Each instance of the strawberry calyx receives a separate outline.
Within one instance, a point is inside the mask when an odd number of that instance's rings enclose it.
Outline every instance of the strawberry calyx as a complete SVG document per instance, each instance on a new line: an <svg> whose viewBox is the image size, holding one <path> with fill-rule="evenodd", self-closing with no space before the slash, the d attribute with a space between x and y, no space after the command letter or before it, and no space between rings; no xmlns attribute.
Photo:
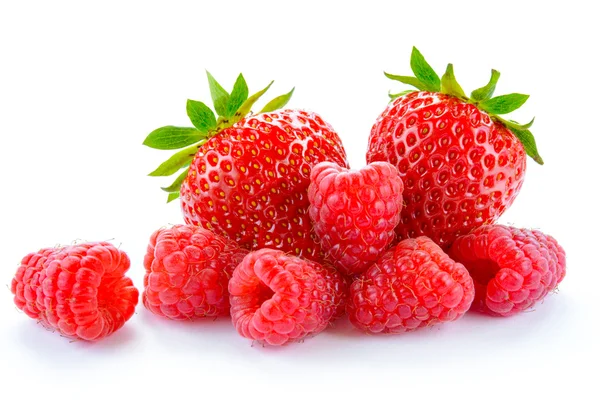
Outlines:
<svg viewBox="0 0 600 400"><path fill-rule="evenodd" d="M533 125L534 119L524 125L512 120L503 118L501 115L509 114L522 106L527 101L529 95L515 93L493 97L497 82L501 73L492 69L490 80L486 85L471 92L470 96L467 96L455 77L452 63L448 65L441 79L416 47L413 47L410 63L414 76L395 75L384 72L385 76L392 80L397 81L417 88L393 94L389 92L389 97L393 100L412 92L419 91L437 92L456 97L465 102L470 103L489 114L492 119L506 126L523 145L527 155L540 165L544 163L538 152L534 136L529 129Z"/></svg>
<svg viewBox="0 0 600 400"><path fill-rule="evenodd" d="M164 126L153 131L146 137L143 144L154 149L165 150L179 150L148 175L151 176L170 176L180 172L176 179L168 186L160 188L168 194L167 203L178 198L181 185L186 177L193 158L199 149L207 140L233 125L252 113L251 108L272 85L273 80L263 89L251 95L243 75L239 74L230 93L225 90L210 73L206 70L214 111L203 102L187 99L186 110L193 127ZM276 97L270 101L258 113L270 112L284 107L290 99L294 91L293 87L290 92Z"/></svg>

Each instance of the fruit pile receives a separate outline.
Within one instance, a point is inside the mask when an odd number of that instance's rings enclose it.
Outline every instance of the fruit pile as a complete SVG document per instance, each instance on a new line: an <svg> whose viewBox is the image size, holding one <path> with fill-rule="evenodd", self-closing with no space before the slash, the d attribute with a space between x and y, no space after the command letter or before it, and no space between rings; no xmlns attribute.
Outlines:
<svg viewBox="0 0 600 400"><path fill-rule="evenodd" d="M441 79L414 47L410 62L414 76L385 75L416 89L390 95L391 101L372 127L366 156L368 165L360 170L350 170L340 136L317 113L285 108L294 90L270 101L256 115L250 110L272 84L251 96L241 73L229 93L208 73L209 86L215 112L201 101L187 100L187 113L194 127L163 126L149 134L143 144L158 150L178 150L149 175L177 177L165 188L169 201L179 198L185 224L162 228L152 233L143 262L146 271L141 302L150 312L174 320L229 316L241 336L272 345L282 345L320 332L345 313L355 327L369 333L398 333L456 320L470 310L506 317L527 310L556 288L565 276L565 252L555 239L538 231L494 224L515 199L524 181L527 155L542 165L530 128L534 120L524 125L503 117L523 105L529 96L518 94L492 96L500 74L494 70L488 83L467 96L456 80L450 63ZM131 264L126 254L105 241L40 250L24 257L11 285L15 303L24 313L66 336L96 341L119 329L132 316L140 294L125 273Z"/></svg>

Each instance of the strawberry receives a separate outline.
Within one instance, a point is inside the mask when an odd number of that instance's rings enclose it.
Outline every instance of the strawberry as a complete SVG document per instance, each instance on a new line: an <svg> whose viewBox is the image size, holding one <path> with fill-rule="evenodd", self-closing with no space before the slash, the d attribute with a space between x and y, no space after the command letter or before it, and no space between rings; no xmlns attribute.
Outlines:
<svg viewBox="0 0 600 400"><path fill-rule="evenodd" d="M452 64L448 64L445 74L440 79L418 50L413 48L410 64L415 77L384 74L390 79L414 86L418 91L411 90L390 96L393 100L375 122L369 138L367 162L388 161L397 167L404 182L404 205L396 232L400 238L427 236L446 249L456 237L484 224L493 223L514 201L523 183L526 167L526 153L539 164L543 164L534 139L529 129L533 122L522 125L499 116L512 112L525 103L529 96L516 93L492 97L500 73L493 70L488 84L467 96L455 78Z"/></svg>
<svg viewBox="0 0 600 400"><path fill-rule="evenodd" d="M250 113L250 109L271 85L249 97L247 84L240 73L230 94L207 72L211 94L218 117L202 102L191 100L187 101L187 113L194 127L188 128L166 126L151 132L143 143L149 147L166 150L183 148L152 172L150 176L167 176L180 172L172 185L162 189L169 193L168 202L180 197L184 219L187 224L197 225L234 240L245 249L272 248L318 260L321 256L308 213L309 204L307 194L312 166L322 161L329 161L347 167L346 155L340 139L331 126L315 113L290 109L275 111L289 102L293 90L272 100L257 114Z"/></svg>

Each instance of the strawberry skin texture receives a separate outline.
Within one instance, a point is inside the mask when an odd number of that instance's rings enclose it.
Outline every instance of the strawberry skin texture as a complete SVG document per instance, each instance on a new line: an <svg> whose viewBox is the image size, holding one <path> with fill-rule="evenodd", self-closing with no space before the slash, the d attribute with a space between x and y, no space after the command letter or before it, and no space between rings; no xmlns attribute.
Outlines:
<svg viewBox="0 0 600 400"><path fill-rule="evenodd" d="M374 162L359 170L348 170L330 162L323 162L313 168L308 194L310 205L309 213L315 229L327 258L340 271L348 275L360 274L378 259L382 252L386 250L395 238L394 230L400 220L400 211L402 207L402 198L403 184L394 165L383 162Z"/></svg>
<svg viewBox="0 0 600 400"><path fill-rule="evenodd" d="M481 225L492 223L512 204L522 185L526 167L526 154L521 143L510 130L474 105L445 94L420 91L401 96L394 100L378 118L371 131L366 162L385 161L397 166L404 183L404 206L396 232L401 239L426 235L444 248L448 247L457 236L468 233Z"/></svg>
<svg viewBox="0 0 600 400"><path fill-rule="evenodd" d="M240 246L250 250L268 247L296 255L316 259L320 258L320 247L316 242L308 212L309 204L307 194L312 166L322 161L330 161L347 168L346 155L340 139L331 126L316 114L297 110L284 110L259 114L244 119L207 140L198 150L190 166L189 172L181 187L180 196L185 223L199 226L236 241Z"/></svg>

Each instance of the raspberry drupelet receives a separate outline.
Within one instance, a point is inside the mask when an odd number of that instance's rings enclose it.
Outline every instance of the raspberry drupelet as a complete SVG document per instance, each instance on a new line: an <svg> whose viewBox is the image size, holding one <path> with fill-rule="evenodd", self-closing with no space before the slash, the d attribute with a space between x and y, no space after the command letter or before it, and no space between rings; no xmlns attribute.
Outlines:
<svg viewBox="0 0 600 400"><path fill-rule="evenodd" d="M318 333L325 329L332 320L343 314L347 287L344 278L333 268L286 254L275 249L262 249L248 254L235 270L229 284L232 321L238 332L244 337L274 345L282 345L291 341L296 341L309 335Z"/></svg>
<svg viewBox="0 0 600 400"><path fill-rule="evenodd" d="M454 261L436 244L426 237L404 240L388 251L358 279L353 282L350 288L347 310L351 322L360 329L370 333L399 333L458 319L469 309L474 297L473 281L463 265Z"/></svg>
<svg viewBox="0 0 600 400"><path fill-rule="evenodd" d="M56 330L64 336L91 341L102 339L122 327L133 314L138 301L139 293L130 279L124 275L131 265L127 254L106 242L91 242L62 247L41 249L24 257L12 281L11 287L15 304L30 317L38 320L47 328Z"/></svg>
<svg viewBox="0 0 600 400"><path fill-rule="evenodd" d="M470 234L457 238L449 252L452 257L466 266L475 282L476 295L472 309L498 316L509 316L528 309L541 300L563 280L566 272L566 260L564 250L554 238L536 230L522 229L499 225L487 225L476 229Z"/></svg>
<svg viewBox="0 0 600 400"><path fill-rule="evenodd" d="M331 162L322 162L313 168L311 175L311 183L308 190L308 198L310 202L309 214L327 260L342 272L348 275L363 273L385 251L395 238L394 229L400 220L400 211L402 207L402 199L403 183L395 166L385 162L375 162L359 170L349 170Z"/></svg>
<svg viewBox="0 0 600 400"><path fill-rule="evenodd" d="M176 320L192 320L198 318L224 316L229 315L229 294L227 290L228 281L233 271L248 251L242 249L234 242L204 228L186 225L176 225L159 229L152 234L144 260L145 270L143 300L144 306L155 314Z"/></svg>

